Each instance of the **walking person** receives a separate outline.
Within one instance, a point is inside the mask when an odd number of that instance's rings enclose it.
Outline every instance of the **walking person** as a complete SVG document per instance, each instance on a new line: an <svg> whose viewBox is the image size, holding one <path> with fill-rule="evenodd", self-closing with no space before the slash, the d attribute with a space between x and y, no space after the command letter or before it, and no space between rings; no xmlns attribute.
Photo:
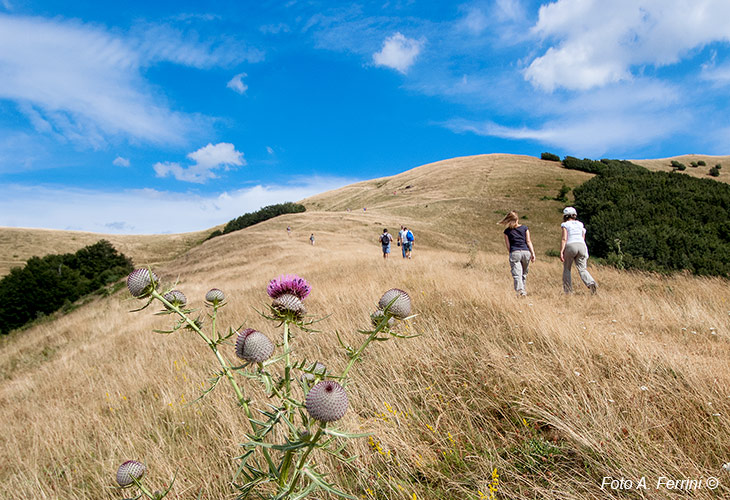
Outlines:
<svg viewBox="0 0 730 500"><path fill-rule="evenodd" d="M287 233L290 238L291 235L291 227L289 226L287 226Z"/></svg>
<svg viewBox="0 0 730 500"><path fill-rule="evenodd" d="M405 251L405 257L411 260L411 255L414 243L414 236L411 230L404 228L406 235L404 239L404 243L403 243Z"/></svg>
<svg viewBox="0 0 730 500"><path fill-rule="evenodd" d="M585 241L585 237L586 231L582 222L577 220L577 213L574 207L566 207L563 211L563 222L561 225L562 237L561 242L560 259L563 264L563 287L566 294L572 293L572 287L571 268L574 263L584 284L590 289L594 295L597 291L597 284L587 269L588 251Z"/></svg>
<svg viewBox="0 0 730 500"><path fill-rule="evenodd" d="M519 223L519 219L518 214L514 211L510 211L499 223L507 226L504 231L505 244L508 252L510 267L514 285L515 292L520 296L526 296L526 280L530 263L535 261L535 252L532 244L528 227Z"/></svg>
<svg viewBox="0 0 730 500"><path fill-rule="evenodd" d="M315 238L313 233L311 234L309 239L312 246L314 246L315 242Z"/></svg>
<svg viewBox="0 0 730 500"><path fill-rule="evenodd" d="M402 256L405 260L406 256L406 249L405 245L407 232L404 226L403 227L402 225L397 237L398 241L398 246L400 246L402 250Z"/></svg>
<svg viewBox="0 0 730 500"><path fill-rule="evenodd" d="M379 238L382 247L383 257L385 259L387 259L390 253L390 249L391 243L393 239L391 234L389 233L387 229L383 229L383 232Z"/></svg>

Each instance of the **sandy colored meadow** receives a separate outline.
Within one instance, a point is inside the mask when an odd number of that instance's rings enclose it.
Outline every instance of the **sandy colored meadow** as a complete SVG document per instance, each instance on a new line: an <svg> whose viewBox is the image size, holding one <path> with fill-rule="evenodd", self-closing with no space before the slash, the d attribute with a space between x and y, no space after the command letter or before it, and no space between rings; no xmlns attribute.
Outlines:
<svg viewBox="0 0 730 500"><path fill-rule="evenodd" d="M203 294L213 286L224 290L229 300L218 319L219 326L254 327L276 339L280 332L255 312L267 307L266 283L280 274L295 273L309 280L313 290L306 302L310 314L323 318L316 333L297 332L293 343L296 360L320 361L336 374L348 363L334 332L354 346L381 294L392 286L410 292L417 317L397 328L418 337L374 344L353 371L349 386L350 410L336 426L349 432L369 432L371 437L350 442L348 449L359 458L346 467L314 455L336 484L357 497L385 499L488 499L490 483L497 488L496 498L515 499L658 498L724 498L730 495L730 474L721 468L730 458L730 346L728 288L726 280L623 272L604 267L591 267L601 289L595 297L582 288L566 298L560 286L561 263L543 255L552 233L538 231L538 261L530 270L527 299L516 299L493 213L477 245L465 244L472 235L439 249L443 221L424 228L409 262L396 253L384 263L376 237L383 224L393 228L408 215L376 210L356 214L342 210L291 215L209 241L154 269L168 286L174 283L204 315ZM178 473L171 498L235 499L230 482L238 464L234 460L249 425L223 382L209 397L191 405L217 366L208 348L190 331L165 335L151 332L169 326L171 317L154 315L155 310L129 312L141 304L122 290L58 318L8 336L0 347L0 499L120 499L124 495L113 488L115 468L127 458L147 463L149 485L159 488ZM662 475L673 479L718 477L721 486L688 491L653 488ZM647 478L649 490L601 490L603 477ZM240 381L256 408L267 403L258 386ZM307 241L312 231L317 235L314 248ZM282 229L291 224L294 230L290 238Z"/></svg>

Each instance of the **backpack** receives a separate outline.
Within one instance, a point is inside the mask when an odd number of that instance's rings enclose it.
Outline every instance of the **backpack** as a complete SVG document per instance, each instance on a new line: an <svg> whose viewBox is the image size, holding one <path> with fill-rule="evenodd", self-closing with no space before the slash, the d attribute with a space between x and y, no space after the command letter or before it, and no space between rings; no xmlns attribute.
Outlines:
<svg viewBox="0 0 730 500"><path fill-rule="evenodd" d="M390 243L390 236L388 233L384 233L386 234L381 235L380 240L382 245L386 245Z"/></svg>
<svg viewBox="0 0 730 500"><path fill-rule="evenodd" d="M407 233L406 238L408 242L412 242L414 241L414 237L411 231L409 230Z"/></svg>

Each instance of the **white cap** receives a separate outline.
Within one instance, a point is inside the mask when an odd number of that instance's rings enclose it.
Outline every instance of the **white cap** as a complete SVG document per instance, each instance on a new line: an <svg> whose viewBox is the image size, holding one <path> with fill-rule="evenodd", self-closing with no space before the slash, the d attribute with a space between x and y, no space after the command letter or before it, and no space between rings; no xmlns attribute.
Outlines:
<svg viewBox="0 0 730 500"><path fill-rule="evenodd" d="M563 211L563 215L568 215L570 216L577 215L577 212L574 207L565 207Z"/></svg>

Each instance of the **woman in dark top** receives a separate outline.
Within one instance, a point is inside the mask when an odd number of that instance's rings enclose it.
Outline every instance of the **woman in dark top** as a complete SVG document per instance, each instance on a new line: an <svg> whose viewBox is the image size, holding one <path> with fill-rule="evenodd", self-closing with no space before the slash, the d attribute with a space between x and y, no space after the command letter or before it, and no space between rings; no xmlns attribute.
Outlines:
<svg viewBox="0 0 730 500"><path fill-rule="evenodd" d="M510 211L499 223L507 226L504 232L505 243L508 251L511 271L514 283L514 288L519 296L523 296L527 295L525 286L528 272L529 263L535 261L535 252L530 237L529 229L525 226L519 223L518 214L514 211Z"/></svg>

